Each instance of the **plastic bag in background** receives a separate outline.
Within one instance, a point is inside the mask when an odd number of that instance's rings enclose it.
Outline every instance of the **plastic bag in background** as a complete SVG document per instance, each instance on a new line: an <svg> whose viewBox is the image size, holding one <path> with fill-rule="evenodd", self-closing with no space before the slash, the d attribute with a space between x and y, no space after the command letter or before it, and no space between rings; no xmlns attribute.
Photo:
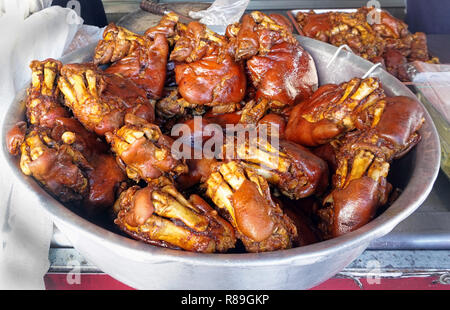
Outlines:
<svg viewBox="0 0 450 310"><path fill-rule="evenodd" d="M432 64L416 61L408 65L414 67L408 70L410 78L416 88L425 95L436 110L450 123L450 65L446 64Z"/></svg>
<svg viewBox="0 0 450 310"><path fill-rule="evenodd" d="M42 60L48 58L59 58L62 54L66 45L70 43L81 25L82 20L73 18L75 11L57 6L49 7L28 16L34 10L49 3L51 1L35 1L36 6L31 6L32 1L24 0L1 0L2 12L0 19L0 36L2 43L0 51L0 116L3 121L6 109L11 103L18 91L26 86L30 79L31 73L29 66L30 61L35 59ZM49 267L48 254L53 228L53 222L39 205L40 203L31 195L27 195L27 189L23 188L17 181L0 151L0 167L2 174L0 181L0 289L45 289L43 278Z"/></svg>
<svg viewBox="0 0 450 310"><path fill-rule="evenodd" d="M430 114L437 129L439 136L441 147L441 168L450 179L450 65L446 64L430 64L416 61L408 65L410 67L408 71L412 83L416 89L418 97L425 106Z"/></svg>
<svg viewBox="0 0 450 310"><path fill-rule="evenodd" d="M75 51L76 50L84 47L90 44L95 43L102 39L104 31L106 27L100 28L96 26L88 25L82 25L79 29L70 43L64 50L63 55L65 55Z"/></svg>
<svg viewBox="0 0 450 310"><path fill-rule="evenodd" d="M212 4L208 9L201 11L196 12L192 11L188 12L190 17L196 19L200 19L200 22L207 25L212 30L220 34L224 34L226 29L227 25L233 23L238 22L244 13L250 1L251 0L215 0Z"/></svg>

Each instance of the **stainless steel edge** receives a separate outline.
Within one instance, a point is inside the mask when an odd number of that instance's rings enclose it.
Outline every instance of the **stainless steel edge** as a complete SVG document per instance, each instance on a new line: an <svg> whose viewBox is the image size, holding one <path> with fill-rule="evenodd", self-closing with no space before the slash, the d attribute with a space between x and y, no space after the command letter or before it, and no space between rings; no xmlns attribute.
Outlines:
<svg viewBox="0 0 450 310"><path fill-rule="evenodd" d="M341 270L361 253L371 241L385 235L420 206L431 190L439 170L440 146L436 130L429 114L425 113L426 122L421 131L423 139L410 155L411 160L410 171L411 175L403 192L395 203L382 214L366 225L355 231L334 239L303 247L267 253L223 254L200 254L154 247L114 233L92 223L69 210L43 190L32 178L22 175L17 165L17 160L7 153L4 139L7 132L15 122L23 118L23 107L18 104L25 94L21 91L2 120L1 135L3 163L10 167L12 175L29 190L29 194L35 198L37 204L46 210L61 230L81 254L105 272L131 286L139 288L226 288L230 289L251 288L255 289L274 288L298 289L311 287L325 280ZM333 65L326 69L326 64L337 48L315 40L298 36L299 41L315 60L319 75L320 83L338 83L356 76L361 76L373 65L369 62L344 50ZM405 95L415 99L414 95L396 79L383 70L378 70L375 75L380 77L386 91L390 95ZM85 49L63 58L64 62L87 61L92 54L93 45Z"/></svg>

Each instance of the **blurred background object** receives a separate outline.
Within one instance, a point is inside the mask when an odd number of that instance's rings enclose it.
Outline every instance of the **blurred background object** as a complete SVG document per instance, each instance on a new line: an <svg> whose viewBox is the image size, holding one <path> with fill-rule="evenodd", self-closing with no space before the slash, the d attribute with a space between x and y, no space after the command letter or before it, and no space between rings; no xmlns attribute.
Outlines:
<svg viewBox="0 0 450 310"><path fill-rule="evenodd" d="M445 174L450 178L450 65L446 64L431 64L420 62L413 62L409 71L418 97L423 103L433 119L439 134L441 146L441 167Z"/></svg>
<svg viewBox="0 0 450 310"><path fill-rule="evenodd" d="M288 10L294 9L323 8L355 8L363 6L367 4L368 0L298 0L294 1L290 0L251 0L247 8L248 11L257 10L269 10L273 13L284 13ZM128 13L139 10L139 7L141 0L102 0L108 20L116 22ZM404 19L405 15L405 0L379 0L382 8L387 10L396 17L399 18ZM160 0L156 2L179 6L179 5L184 6L189 2L184 0ZM206 3L212 3L214 0L198 0L196 1L190 1L190 2L200 6Z"/></svg>
<svg viewBox="0 0 450 310"><path fill-rule="evenodd" d="M427 34L450 34L450 20L449 16L450 6L450 1L434 0L407 0L407 12L405 21L409 26L409 30L413 32L424 32Z"/></svg>
<svg viewBox="0 0 450 310"><path fill-rule="evenodd" d="M88 25L92 25L100 27L103 27L107 25L107 19L103 4L101 0L76 0L79 2L81 11L81 16L84 20L84 24ZM62 7L67 7L71 8L71 2L75 2L68 0L53 0L52 5L58 5Z"/></svg>

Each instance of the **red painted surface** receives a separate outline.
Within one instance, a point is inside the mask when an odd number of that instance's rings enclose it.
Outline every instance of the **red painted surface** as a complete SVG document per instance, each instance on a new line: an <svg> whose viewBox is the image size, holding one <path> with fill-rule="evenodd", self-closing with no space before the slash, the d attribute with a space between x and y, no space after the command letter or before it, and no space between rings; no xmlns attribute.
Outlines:
<svg viewBox="0 0 450 310"><path fill-rule="evenodd" d="M105 274L83 274L78 277L71 277L66 274L60 274L52 273L45 276L45 282L47 290L130 290L132 288L124 284ZM450 290L450 285L441 284L438 277L411 277L413 278L381 279L379 284L369 284L366 278L360 279L363 289L370 290ZM312 289L315 290L357 290L361 289L357 283L353 279L332 278Z"/></svg>
<svg viewBox="0 0 450 310"><path fill-rule="evenodd" d="M380 279L378 284L369 284L366 278L359 279L363 290L450 290L450 284L441 284L439 281L439 277L412 277L410 278L402 278ZM312 289L314 290L357 290L361 289L357 282L351 279L336 278L332 278ZM373 283L373 281L368 280Z"/></svg>
<svg viewBox="0 0 450 310"><path fill-rule="evenodd" d="M44 278L45 285L47 290L131 290L132 288L128 286L105 274L81 274L78 279L67 274L53 273L51 274L47 274Z"/></svg>

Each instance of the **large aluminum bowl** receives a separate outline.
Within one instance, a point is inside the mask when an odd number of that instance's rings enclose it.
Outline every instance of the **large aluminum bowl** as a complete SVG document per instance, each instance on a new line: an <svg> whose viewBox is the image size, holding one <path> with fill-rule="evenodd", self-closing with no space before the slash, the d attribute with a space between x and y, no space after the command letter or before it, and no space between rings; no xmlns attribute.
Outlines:
<svg viewBox="0 0 450 310"><path fill-rule="evenodd" d="M304 289L312 287L333 276L363 252L371 241L385 235L420 206L431 190L439 170L440 154L440 147L437 133L429 114L425 113L426 122L420 131L423 140L404 158L392 166L391 182L404 190L394 204L370 223L355 231L334 239L303 247L267 253L251 254L201 254L155 247L125 237L114 232L105 224L91 222L67 208L44 191L32 178L23 176L18 167L18 160L7 153L4 140L7 131L18 121L24 119L24 107L20 103L26 91L22 91L8 110L3 120L1 137L3 154L18 182L24 183L29 190L27 194L36 198L36 204L43 208L50 214L58 228L65 234L75 247L85 258L116 279L135 288L150 289ZM372 63L345 51L341 51L335 61L328 66L329 61L336 51L336 47L304 37L298 37L299 41L314 58L319 75L320 84L342 82L355 77L361 77L372 67ZM377 75L381 80L387 95L403 95L416 98L400 81L381 69L376 69ZM62 59L63 62L79 62L89 60L93 53L93 45Z"/></svg>

